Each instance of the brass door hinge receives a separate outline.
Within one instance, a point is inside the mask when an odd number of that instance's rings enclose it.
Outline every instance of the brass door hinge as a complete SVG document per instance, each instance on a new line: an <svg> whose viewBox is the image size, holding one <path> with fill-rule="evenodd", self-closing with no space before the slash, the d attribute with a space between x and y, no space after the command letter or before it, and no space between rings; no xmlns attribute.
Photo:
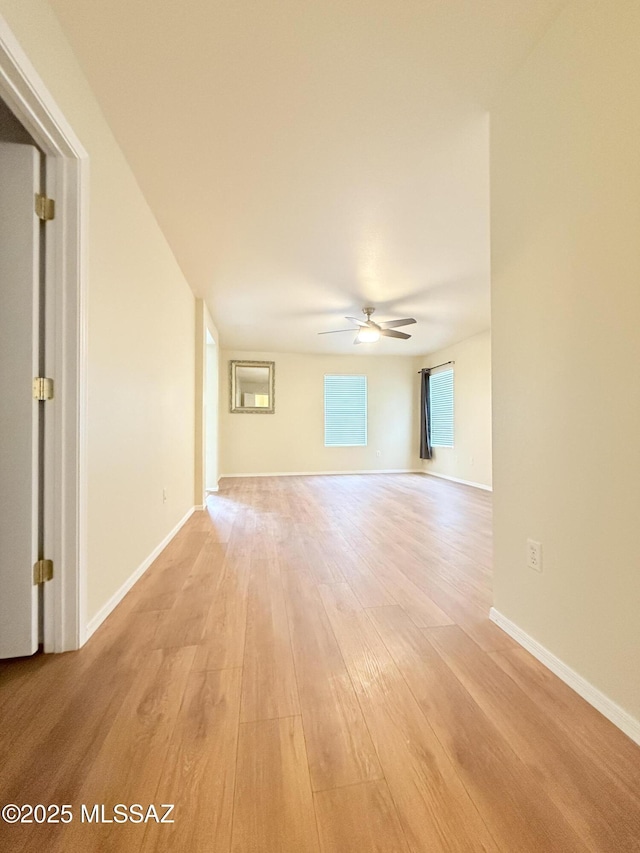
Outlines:
<svg viewBox="0 0 640 853"><path fill-rule="evenodd" d="M40 220L46 221L53 220L55 216L55 201L43 194L35 194L35 211Z"/></svg>
<svg viewBox="0 0 640 853"><path fill-rule="evenodd" d="M42 377L35 377L33 380L33 398L39 401L44 401L53 399L54 393L54 384L53 379Z"/></svg>
<svg viewBox="0 0 640 853"><path fill-rule="evenodd" d="M33 567L33 583L36 585L46 582L52 579L54 574L53 561L51 560L38 560Z"/></svg>

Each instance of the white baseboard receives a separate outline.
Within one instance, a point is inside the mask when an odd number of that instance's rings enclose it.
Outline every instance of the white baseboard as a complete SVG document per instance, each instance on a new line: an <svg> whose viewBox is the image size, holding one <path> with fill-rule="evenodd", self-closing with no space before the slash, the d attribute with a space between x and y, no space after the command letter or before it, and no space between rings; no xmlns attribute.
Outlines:
<svg viewBox="0 0 640 853"><path fill-rule="evenodd" d="M202 505L196 505L193 507L191 512L200 511L202 511L206 509L205 505L204 504Z"/></svg>
<svg viewBox="0 0 640 853"><path fill-rule="evenodd" d="M430 476L465 485L480 489L486 491L493 492L492 487L487 485L450 476L428 470L423 470L418 473L423 473Z"/></svg>
<svg viewBox="0 0 640 853"><path fill-rule="evenodd" d="M325 476L344 475L379 474L414 473L423 473L417 469L369 469L367 470L349 470L313 471L291 472L248 473L225 474L221 476L221 479L232 478L279 477L298 476Z"/></svg>
<svg viewBox="0 0 640 853"><path fill-rule="evenodd" d="M137 568L89 622L86 627L85 642L90 638L110 614L168 544L197 509L202 509L202 507L192 507L169 533Z"/></svg>
<svg viewBox="0 0 640 853"><path fill-rule="evenodd" d="M640 744L640 721L632 716L552 653L494 608L490 608L490 619L542 663L565 683L635 742Z"/></svg>

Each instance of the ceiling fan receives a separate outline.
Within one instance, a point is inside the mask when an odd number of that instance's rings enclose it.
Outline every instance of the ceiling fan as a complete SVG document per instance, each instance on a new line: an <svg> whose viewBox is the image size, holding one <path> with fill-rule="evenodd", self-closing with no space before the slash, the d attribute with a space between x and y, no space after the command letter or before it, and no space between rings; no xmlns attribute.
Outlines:
<svg viewBox="0 0 640 853"><path fill-rule="evenodd" d="M408 325L416 323L415 318L408 318L396 320L384 321L378 324L371 319L371 315L375 312L375 307L365 307L361 310L366 317L366 321L351 317L344 318L356 324L357 330L356 336L354 340L354 344L377 342L381 336L403 339L408 339L412 336L403 332L395 331L396 327ZM333 330L325 332L320 332L317 334L329 334L350 331L354 331L353 327L347 329Z"/></svg>

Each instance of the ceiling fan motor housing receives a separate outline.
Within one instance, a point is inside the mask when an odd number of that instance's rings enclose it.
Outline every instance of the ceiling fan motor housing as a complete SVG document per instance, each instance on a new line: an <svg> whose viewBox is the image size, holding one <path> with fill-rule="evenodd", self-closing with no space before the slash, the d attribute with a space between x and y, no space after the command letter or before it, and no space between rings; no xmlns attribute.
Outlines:
<svg viewBox="0 0 640 853"><path fill-rule="evenodd" d="M411 336L403 332L396 331L395 327L413 324L416 322L415 318L407 318L395 320L383 321L381 325L374 322L371 317L375 310L373 306L364 306L362 311L366 318L366 322L353 317L344 318L356 325L356 329L360 329L356 337L355 343L377 341L380 336L407 339ZM330 334L351 331L353 329L341 329L325 332L320 332L317 334ZM369 330L369 338L367 341L362 334L363 330ZM371 335L372 331L378 333L375 337Z"/></svg>

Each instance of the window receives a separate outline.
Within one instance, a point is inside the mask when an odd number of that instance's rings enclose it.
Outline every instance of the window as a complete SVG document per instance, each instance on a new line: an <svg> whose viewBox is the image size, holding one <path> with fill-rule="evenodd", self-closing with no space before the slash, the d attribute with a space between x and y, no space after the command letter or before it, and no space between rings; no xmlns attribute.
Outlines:
<svg viewBox="0 0 640 853"><path fill-rule="evenodd" d="M430 424L431 445L435 447L454 447L454 373L451 368L431 375L429 382Z"/></svg>
<svg viewBox="0 0 640 853"><path fill-rule="evenodd" d="M324 380L325 442L326 447L367 446L367 377L356 375L325 375Z"/></svg>

